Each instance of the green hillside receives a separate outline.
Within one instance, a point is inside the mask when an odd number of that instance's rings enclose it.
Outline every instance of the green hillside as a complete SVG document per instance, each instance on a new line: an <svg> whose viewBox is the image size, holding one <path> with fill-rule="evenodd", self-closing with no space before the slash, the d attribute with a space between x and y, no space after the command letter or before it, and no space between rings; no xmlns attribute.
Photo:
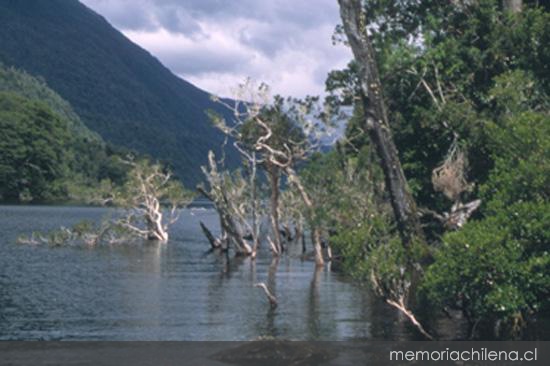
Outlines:
<svg viewBox="0 0 550 366"><path fill-rule="evenodd" d="M64 100L56 93L48 87L44 81L33 77L24 71L18 70L12 67L6 67L0 63L0 92L12 92L29 99L35 100L39 100L45 103L56 113L68 122L71 130L76 135L87 138L94 141L104 143L98 134L91 131L85 126L79 117L73 110L69 103Z"/></svg>
<svg viewBox="0 0 550 366"><path fill-rule="evenodd" d="M44 83L25 73L12 68L7 68L0 65L0 202L33 202L37 203L75 200L75 193L97 185L104 179L118 184L123 181L126 170L117 157L125 152L108 145L97 135L84 126L69 104Z"/></svg>
<svg viewBox="0 0 550 366"><path fill-rule="evenodd" d="M2 27L0 34L0 62L23 69L33 75L42 77L48 85L71 104L84 123L92 130L98 133L108 142L140 151L171 163L186 185L193 185L202 178L200 166L206 163L208 149L218 150L223 142L223 135L211 125L204 111L208 109L221 109L210 100L210 95L174 75L146 51L134 44L106 22L103 18L75 0L26 1L4 0L0 4L0 23ZM227 160L235 162L235 155L230 152Z"/></svg>

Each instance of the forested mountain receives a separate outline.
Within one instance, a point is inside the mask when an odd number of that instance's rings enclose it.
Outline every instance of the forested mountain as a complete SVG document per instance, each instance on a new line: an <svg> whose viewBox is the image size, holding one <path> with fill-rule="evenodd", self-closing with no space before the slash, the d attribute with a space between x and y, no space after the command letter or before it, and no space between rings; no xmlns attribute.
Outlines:
<svg viewBox="0 0 550 366"><path fill-rule="evenodd" d="M174 75L149 53L136 45L115 29L102 17L75 0L27 1L5 0L0 3L0 23L2 27L0 34L0 61L9 66L14 66L44 79L49 86L70 103L86 125L109 142L143 152L170 163L185 183L190 186L201 179L200 165L205 165L208 149L218 150L223 142L223 135L212 126L204 111L209 109L222 110L219 106L210 100L210 95ZM234 156L229 152L228 161Z"/></svg>
<svg viewBox="0 0 550 366"><path fill-rule="evenodd" d="M88 188L95 187L101 182L120 184L125 178L127 168L118 157L127 152L106 144L101 137L87 128L80 120L69 104L43 82L22 71L11 68L7 68L0 64L0 170L0 201L9 202L46 202L78 200L77 196Z"/></svg>
<svg viewBox="0 0 550 366"><path fill-rule="evenodd" d="M0 92L12 92L28 99L37 100L41 101L48 105L53 111L64 118L68 123L70 128L74 134L103 144L102 138L98 134L91 131L85 126L79 117L74 111L69 103L62 98L55 92L47 86L45 82L33 77L27 73L12 67L6 67L0 63Z"/></svg>

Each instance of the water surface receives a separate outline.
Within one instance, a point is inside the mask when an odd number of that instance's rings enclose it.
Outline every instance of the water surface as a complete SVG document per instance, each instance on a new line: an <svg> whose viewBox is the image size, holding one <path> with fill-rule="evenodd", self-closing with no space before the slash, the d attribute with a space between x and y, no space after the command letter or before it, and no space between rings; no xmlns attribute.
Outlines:
<svg viewBox="0 0 550 366"><path fill-rule="evenodd" d="M313 262L300 260L298 256L285 256L276 264L268 252L262 250L257 260L229 258L213 254L204 255L209 246L200 229L199 220L216 230L218 221L214 210L197 208L185 210L177 224L172 227L170 241L167 245L157 244L107 246L94 248L37 246L16 244L18 234L70 225L84 219L98 220L108 212L102 208L19 206L0 206L0 340L249 340L261 337L270 337L299 340L415 339L416 334L395 311L379 301L364 288L339 275L326 270L315 271ZM272 287L279 301L277 309L271 309L260 289L252 287L255 282L265 282Z"/></svg>

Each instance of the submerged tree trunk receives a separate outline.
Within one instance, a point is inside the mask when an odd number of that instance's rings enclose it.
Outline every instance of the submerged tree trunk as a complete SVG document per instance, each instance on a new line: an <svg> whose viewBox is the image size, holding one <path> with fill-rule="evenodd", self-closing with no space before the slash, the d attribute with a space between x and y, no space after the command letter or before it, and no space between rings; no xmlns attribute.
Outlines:
<svg viewBox="0 0 550 366"><path fill-rule="evenodd" d="M147 209L146 219L147 225L147 240L153 240L158 241L164 243L168 242L168 234L163 226L162 219L162 213L160 205L156 198L151 198L149 207Z"/></svg>
<svg viewBox="0 0 550 366"><path fill-rule="evenodd" d="M219 215L221 231L223 235L221 242L228 241L233 244L237 255L253 255L253 250L244 238L245 234L243 230L244 219L242 214L237 206L238 202L235 202L235 196L230 189L226 176L218 172L214 152L209 152L209 169L203 168L203 171L207 177L211 186L209 192L201 186L197 187L198 191L213 202Z"/></svg>
<svg viewBox="0 0 550 366"><path fill-rule="evenodd" d="M229 234L229 239L233 242L237 255L252 255L252 249L249 245L244 239L244 235L240 226L235 221L231 215L224 215L223 225L224 224L223 230Z"/></svg>
<svg viewBox="0 0 550 366"><path fill-rule="evenodd" d="M390 197L392 207L401 237L405 245L410 244L414 237L424 238L418 217L415 202L410 192L398 155L392 136L384 100L373 48L367 34L367 26L361 0L339 0L341 17L346 35L358 65L365 113L365 122L370 138L378 152Z"/></svg>
<svg viewBox="0 0 550 366"><path fill-rule="evenodd" d="M296 238L300 238L301 243L302 247L302 254L305 254L307 250L305 234L302 227L301 229L297 230ZM299 231L299 235L298 233Z"/></svg>
<svg viewBox="0 0 550 366"><path fill-rule="evenodd" d="M259 237L260 238L259 212L257 197L257 184L256 180L257 172L257 161L256 152L252 152L252 158L250 161L250 178L249 182L252 192L252 210L251 214L252 218L252 258L255 260L260 243Z"/></svg>
<svg viewBox="0 0 550 366"><path fill-rule="evenodd" d="M317 266L324 266L324 261L322 251L322 241L320 228L318 226L315 222L314 217L314 206L311 198L302 184L300 178L292 168L286 166L285 171L287 175L290 182L295 185L302 198L303 202L306 207L309 218L312 233L311 234L314 248L315 260Z"/></svg>
<svg viewBox="0 0 550 366"><path fill-rule="evenodd" d="M211 245L212 249L217 249L222 247L222 242L220 238L216 238L206 226L202 221L200 221L200 225L202 230L204 234L207 238Z"/></svg>
<svg viewBox="0 0 550 366"><path fill-rule="evenodd" d="M271 191L271 214L270 212L273 235L273 243L278 255L280 255L283 250L281 238L279 220L279 210L280 180L280 168L274 165L275 164L270 164L267 168L268 174L270 179Z"/></svg>

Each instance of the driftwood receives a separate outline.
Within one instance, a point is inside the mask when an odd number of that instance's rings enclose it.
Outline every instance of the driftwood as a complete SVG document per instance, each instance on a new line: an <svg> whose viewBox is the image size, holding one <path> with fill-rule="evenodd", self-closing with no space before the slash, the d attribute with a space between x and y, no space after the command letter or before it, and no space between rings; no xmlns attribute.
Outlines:
<svg viewBox="0 0 550 366"><path fill-rule="evenodd" d="M371 282L375 291L390 305L394 307L407 317L407 318L417 329L425 337L430 340L434 340L434 337L426 331L420 322L416 318L414 314L406 305L406 298L410 288L411 283L404 278L397 279L397 283L393 283L390 287L383 285L380 281L375 271L371 271Z"/></svg>
<svg viewBox="0 0 550 366"><path fill-rule="evenodd" d="M386 301L389 305L393 306L402 312L411 322L423 336L430 340L434 340L433 336L432 336L425 330L420 322L416 318L412 312L405 306L403 298L401 298L397 301L395 301L390 299L386 299Z"/></svg>
<svg viewBox="0 0 550 366"><path fill-rule="evenodd" d="M278 305L278 303L276 297L271 293L266 284L262 282L263 283L257 283L253 286L255 287L263 289L264 292L272 308L276 308Z"/></svg>

